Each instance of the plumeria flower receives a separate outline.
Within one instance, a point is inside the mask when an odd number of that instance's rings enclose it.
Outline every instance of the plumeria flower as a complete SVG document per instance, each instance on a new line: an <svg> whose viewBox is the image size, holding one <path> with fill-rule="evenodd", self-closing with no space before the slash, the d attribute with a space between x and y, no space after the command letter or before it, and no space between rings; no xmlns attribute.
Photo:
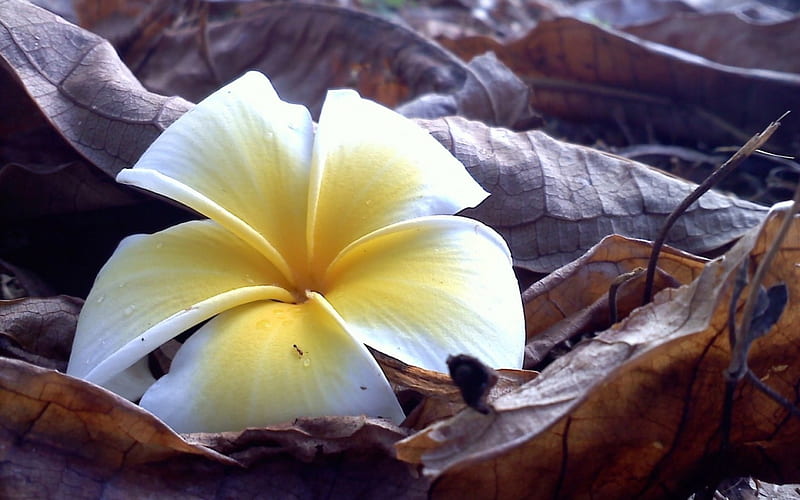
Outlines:
<svg viewBox="0 0 800 500"><path fill-rule="evenodd" d="M412 122L350 90L334 90L326 96L316 133L308 109L281 101L265 76L251 72L211 95L169 127L130 169L122 170L116 180L173 199L208 218L184 223L151 235L136 235L124 239L100 272L81 312L67 373L106 387L140 404L179 432L237 430L274 424L304 416L367 414L399 422L405 417L387 380L366 346L426 369L445 371L449 354L468 353L495 367L521 367L525 334L521 302L506 243L494 231L474 220L450 215L480 202L488 195L441 145ZM147 354L196 325L201 325L178 350L167 373L156 381L148 368Z"/></svg>

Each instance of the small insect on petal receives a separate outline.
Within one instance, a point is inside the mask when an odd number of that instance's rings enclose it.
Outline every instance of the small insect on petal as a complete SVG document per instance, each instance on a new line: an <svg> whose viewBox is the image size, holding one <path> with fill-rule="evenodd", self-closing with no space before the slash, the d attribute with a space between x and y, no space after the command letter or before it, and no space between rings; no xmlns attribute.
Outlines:
<svg viewBox="0 0 800 500"><path fill-rule="evenodd" d="M498 379L496 371L484 364L476 358L468 355L448 356L447 363L451 378L460 391L465 403L470 407L483 414L489 414L492 410L486 400L490 389L495 385Z"/></svg>

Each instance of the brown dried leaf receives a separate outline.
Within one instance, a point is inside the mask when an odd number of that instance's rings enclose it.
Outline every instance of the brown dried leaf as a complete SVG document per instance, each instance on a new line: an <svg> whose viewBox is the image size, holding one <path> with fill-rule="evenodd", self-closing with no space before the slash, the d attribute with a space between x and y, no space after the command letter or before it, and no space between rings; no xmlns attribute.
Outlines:
<svg viewBox="0 0 800 500"><path fill-rule="evenodd" d="M186 2L180 1L165 2L161 0L72 0L77 20L76 24L93 32L112 42L127 40L133 35L146 13L163 8L167 2L180 9Z"/></svg>
<svg viewBox="0 0 800 500"><path fill-rule="evenodd" d="M71 297L57 296L45 298L25 298L8 301L0 301L0 356L8 356L30 362L38 366L65 371L68 360L78 316L83 302Z"/></svg>
<svg viewBox="0 0 800 500"><path fill-rule="evenodd" d="M663 220L692 189L693 185L633 161L595 150L558 141L538 131L516 133L503 128L492 128L456 117L430 121L418 120L419 124L428 130L464 164L476 180L493 195L475 209L466 210L464 214L487 223L503 235L511 248L515 264L538 273L548 273L576 259L605 236L614 233L629 237L653 240ZM697 254L717 248L735 239L762 220L766 209L762 206L709 192L680 219L670 233L669 244Z"/></svg>
<svg viewBox="0 0 800 500"><path fill-rule="evenodd" d="M800 18L795 18L778 23L766 24L752 22L732 13L722 12L709 14L696 14L688 13L669 17L646 24L640 24L626 27L623 31L644 39L670 46L698 55L721 64L746 68L760 68L789 73L800 73L800 61L796 56L796 47L800 46Z"/></svg>
<svg viewBox="0 0 800 500"><path fill-rule="evenodd" d="M22 83L9 68L0 73L0 143L0 227L0 258L37 274L58 293L85 296L98 270L124 236L136 232L153 232L171 223L185 221L191 215L117 184L109 177L124 166L121 161L114 164L104 152L91 148L101 161L110 161L100 167L116 170L102 172L81 157L56 131L61 125L76 127L62 132L81 138L99 137L106 132L108 140L123 147L139 147L142 151L159 132L154 127L148 140L142 133L144 125L139 122L112 122L103 118L81 120L90 111L75 104L71 108L65 104L64 93L45 94L35 101L27 94L24 83L46 90L37 79L47 76L39 73ZM56 18L27 4L17 12L14 2L0 4L0 37L15 34L26 40L52 40L58 33L73 38L76 44L62 43L56 50L47 46L34 53L44 61L64 55L61 63L82 60L87 49L83 42L100 39L71 25L51 20ZM104 87L102 69L121 65L112 50L107 59L93 62L104 65L98 69L79 66L67 80L78 77L96 80L83 84L86 90L95 87L104 88L96 97L111 102L125 103L131 100L136 88L112 85ZM41 15L44 24L23 26L24 16L31 11ZM163 102L165 98L152 94L139 96L150 102ZM12 44L0 49L0 59L16 47ZM43 112L59 113L52 124ZM32 57L21 60L29 66L39 60ZM67 107L37 108L60 102ZM79 124L71 123L69 116L79 120ZM113 127L103 132L104 125Z"/></svg>
<svg viewBox="0 0 800 500"><path fill-rule="evenodd" d="M76 160L80 157L54 129L11 72L0 70L0 92L4 98L0 102L0 166L12 163L18 163L32 166L61 164Z"/></svg>
<svg viewBox="0 0 800 500"><path fill-rule="evenodd" d="M730 359L726 328L728 304L736 271L741 263L757 264L775 234L781 217L769 218L763 233L752 229L723 258L710 262L700 276L688 286L661 292L652 304L634 311L626 320L554 362L533 381L495 401L496 413L488 417L465 411L398 444L401 459L424 464L427 473L437 475L432 496L450 498L461 495L485 498L681 498L710 478L750 474L776 483L800 480L796 451L800 441L800 419L790 418L786 409L747 383L739 386L735 395L730 455L718 454L724 382L722 373ZM800 218L795 223L772 268L766 285L784 282L789 286L790 303L773 329L755 343L749 363L756 375L793 402L800 379L798 330L800 286L795 263L800 259Z"/></svg>
<svg viewBox="0 0 800 500"><path fill-rule="evenodd" d="M554 347L565 340L607 329L611 326L609 315L609 289L618 277L636 270L646 268L652 248L650 243L640 240L631 240L618 235L612 235L605 238L584 255L535 283L523 293L524 307L527 329L525 368L534 368L549 354ZM666 247L660 254L655 285L656 290L671 288L690 283L701 273L706 260ZM618 321L642 304L644 275L640 275L619 286L617 295Z"/></svg>
<svg viewBox="0 0 800 500"><path fill-rule="evenodd" d="M627 0L592 0L576 4L568 11L571 16L601 24L621 28L653 22L673 16L680 16L684 14L711 15L726 13L732 13L742 18L765 24L779 22L793 17L792 13L779 7L768 5L773 2L742 0L723 1L715 0L641 0L634 2ZM788 3L783 7L789 7Z"/></svg>
<svg viewBox="0 0 800 500"><path fill-rule="evenodd" d="M230 457L245 466L279 455L290 456L304 463L311 463L316 458L323 455L333 455L353 451L359 454L375 452L388 458L392 456L395 442L409 434L404 430L386 421L356 416L352 417L334 417L300 418L291 423L263 428L249 429L239 432L205 433L190 434L186 437L189 442L213 449Z"/></svg>
<svg viewBox="0 0 800 500"><path fill-rule="evenodd" d="M0 224L16 237L0 238L0 255L5 253L6 249L30 239L28 232L38 218L83 212L127 205L143 200L143 196L139 196L117 184L105 174L86 162L55 130L25 91L24 87L8 72L0 70L0 93L5 98L0 101Z"/></svg>
<svg viewBox="0 0 800 500"><path fill-rule="evenodd" d="M337 87L355 88L363 95L392 107L415 96L429 92L446 93L460 89L469 71L466 65L434 43L399 25L375 16L353 10L318 4L305 4L292 2L247 7L244 15L219 20L202 18L188 26L182 25L166 30L141 63L128 61L147 89L164 94L177 94L195 102L249 69L257 69L269 76L279 94L287 101L306 104L317 117L327 89Z"/></svg>
<svg viewBox="0 0 800 500"><path fill-rule="evenodd" d="M0 167L0 223L19 225L40 217L57 216L67 214L125 206L141 202L143 197L113 181L106 173L101 172L85 161L76 161L52 166L11 163Z"/></svg>
<svg viewBox="0 0 800 500"><path fill-rule="evenodd" d="M527 86L493 56L480 57L466 65L433 42L389 20L359 11L315 3L294 2L269 5L217 4L195 13L176 12L174 7L162 17L172 17L172 26L158 27L154 23L166 21L159 17L143 28L144 33L133 42L126 43L124 57L151 90L166 94L176 93L193 100L199 100L248 69L259 69L269 76L284 99L307 105L316 117L327 89L342 86L355 88L364 95L392 107L410 100L400 111L408 116L429 118L458 114L497 125L511 126L520 121L529 122ZM169 4L150 10L170 9ZM146 39L155 30L159 35ZM137 45L147 50L135 50Z"/></svg>
<svg viewBox="0 0 800 500"><path fill-rule="evenodd" d="M20 82L61 135L79 152L109 175L115 175L120 169L133 163L164 128L192 106L181 98L167 98L147 92L130 72L119 60L110 44L98 36L81 29L42 9L20 0L8 0L0 4L0 61Z"/></svg>
<svg viewBox="0 0 800 500"><path fill-rule="evenodd" d="M448 94L426 94L395 108L398 112L408 117L429 119L455 115L484 122L489 125L513 128L518 124L531 128L531 117L528 111L529 90L525 84L491 53L475 57L468 65L469 71L462 89Z"/></svg>
<svg viewBox="0 0 800 500"><path fill-rule="evenodd" d="M134 404L108 391L58 372L34 366L22 361L0 357L0 414L2 442L11 444L3 449L3 467L20 466L32 457L32 452L59 456L64 462L90 462L109 471L144 463L158 461L181 454L199 455L228 464L236 463L211 450L187 443L160 421Z"/></svg>
<svg viewBox="0 0 800 500"><path fill-rule="evenodd" d="M564 119L620 127L630 140L646 142L653 139L639 132L652 129L660 140L672 143L680 140L716 145L745 142L754 132L789 110L800 109L800 75L786 73L758 71L716 64L685 52L644 40L619 31L567 18L540 23L523 38L507 44L501 44L487 37L475 37L456 40L441 40L442 44L464 59L491 50L532 88L532 105L535 110ZM788 150L800 140L800 120L787 121L771 142L773 148Z"/></svg>
<svg viewBox="0 0 800 500"><path fill-rule="evenodd" d="M685 15L702 17L707 16L713 17L719 14L733 14L739 17L742 21L765 24L779 23L795 16L788 10L790 6L788 2L784 3L783 8L769 4L777 4L781 2L771 2L743 0L722 1L716 0L641 0L634 2L627 0L591 0L577 3L567 10L562 11L562 15L567 15L602 25L606 25L621 29L636 25L642 25ZM702 38L702 34L695 32L693 34Z"/></svg>

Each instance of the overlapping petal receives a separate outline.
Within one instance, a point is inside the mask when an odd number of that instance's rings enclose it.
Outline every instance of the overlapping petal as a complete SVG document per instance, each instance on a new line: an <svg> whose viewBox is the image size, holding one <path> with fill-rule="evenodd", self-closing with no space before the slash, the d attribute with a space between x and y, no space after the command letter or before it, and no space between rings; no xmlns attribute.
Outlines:
<svg viewBox="0 0 800 500"><path fill-rule="evenodd" d="M391 389L375 361L363 345L348 334L340 319L320 295L312 294L307 302L300 304L261 302L245 305L221 314L202 327L179 350L168 373L146 392L140 404L153 412L179 432L238 430L242 428L275 424L303 416L342 415L364 414L389 418L399 423L404 415Z"/></svg>
<svg viewBox="0 0 800 500"><path fill-rule="evenodd" d="M151 235L136 235L124 239L100 272L81 312L67 373L110 387L125 387L126 396L136 398L146 389L147 377L142 377L142 370L132 370L127 384L113 378L172 337L222 311L250 301L269 299L292 300L287 283L281 273L257 252L213 221L206 220L188 222Z"/></svg>
<svg viewBox="0 0 800 500"><path fill-rule="evenodd" d="M313 137L313 124L306 108L281 101L266 77L259 73L251 72L208 97L170 126L148 149L133 168L124 170L118 176L118 181L152 191L177 201L215 220L257 248L285 274L305 268L306 256L305 230L309 172Z"/></svg>
<svg viewBox="0 0 800 500"><path fill-rule="evenodd" d="M460 217L432 216L399 223L379 230L352 244L333 262L325 278L324 295L359 339L371 347L409 363L433 370L446 371L447 355L464 353L476 356L492 367L521 368L524 346L524 322L521 301L507 246L499 235L479 222Z"/></svg>
<svg viewBox="0 0 800 500"><path fill-rule="evenodd" d="M455 213L465 208L477 205L488 195L472 178L461 163L430 135L408 119L373 102L361 98L353 90L329 91L322 109L314 147L309 200L309 242L316 275L320 277L326 266L343 248L357 239L381 227L420 216Z"/></svg>

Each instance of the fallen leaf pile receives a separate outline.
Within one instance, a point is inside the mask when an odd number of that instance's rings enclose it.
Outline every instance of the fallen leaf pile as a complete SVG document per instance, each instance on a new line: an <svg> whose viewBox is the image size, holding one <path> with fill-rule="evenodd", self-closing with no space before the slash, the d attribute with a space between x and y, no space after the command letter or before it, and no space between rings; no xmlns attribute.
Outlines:
<svg viewBox="0 0 800 500"><path fill-rule="evenodd" d="M748 232L724 257L706 264L699 276L684 287L663 291L651 305L635 310L625 319L551 363L535 380L494 401L495 413L489 417L473 412L462 412L403 441L399 446L400 459L422 463L427 471L438 476L433 488L434 496L571 498L589 495L601 498L683 498L710 478L723 474L752 474L778 483L793 479L800 471L795 451L800 443L800 419L790 417L787 410L753 387L743 383L735 395L731 451L726 455L719 453L721 408L724 391L723 370L728 366L730 355L726 330L730 296L739 264L756 264L775 235L779 219L771 217L763 231ZM790 302L769 336L758 341L750 356L750 365L758 377L794 400L800 370L794 361L799 354L795 327L798 305ZM766 284L787 283L791 298L799 293L796 262L800 256L800 221L796 221ZM541 303L557 299L580 268L553 289L545 285L528 298L528 319L539 319ZM699 271L697 262L674 260L669 265L685 277ZM586 266L608 263L608 246L600 244ZM531 322L528 337L537 338L540 326ZM561 323L580 315L567 309ZM588 306L591 296L581 305Z"/></svg>
<svg viewBox="0 0 800 500"><path fill-rule="evenodd" d="M0 0L0 335L0 495L4 498L213 497L384 498L682 498L727 478L750 476L775 483L800 482L800 419L745 379L735 388L729 448L723 449L724 372L731 359L728 325L732 293L742 265L752 272L764 257L786 212L768 212L767 204L790 198L800 171L791 159L764 156L752 158L727 188L758 203L716 190L706 194L678 220L658 261L654 302L642 306L643 269L664 219L696 186L633 158L646 159L696 181L764 126L791 109L767 147L773 153L796 154L800 143L799 17L758 4L739 11L712 9L707 2L530 2L526 9L514 2L353 2L350 8L324 3L75 1L70 3ZM362 417L325 417L236 432L179 435L141 408L97 386L64 375L78 314L96 273L123 236L153 231L197 216L113 182L117 171L130 166L165 128L205 96L250 68L268 74L282 98L308 106L316 116L327 88L350 87L409 116L450 150L492 196L464 214L492 226L508 241L520 279L528 329L524 370L497 370L497 383L488 390L488 415L467 407L449 375L419 369L374 352L409 416L401 426ZM754 343L747 362L755 375L793 405L800 401L800 334L794 326L800 319L800 221L794 220L763 285L787 284L789 301L774 326ZM734 307L740 315L747 289Z"/></svg>

